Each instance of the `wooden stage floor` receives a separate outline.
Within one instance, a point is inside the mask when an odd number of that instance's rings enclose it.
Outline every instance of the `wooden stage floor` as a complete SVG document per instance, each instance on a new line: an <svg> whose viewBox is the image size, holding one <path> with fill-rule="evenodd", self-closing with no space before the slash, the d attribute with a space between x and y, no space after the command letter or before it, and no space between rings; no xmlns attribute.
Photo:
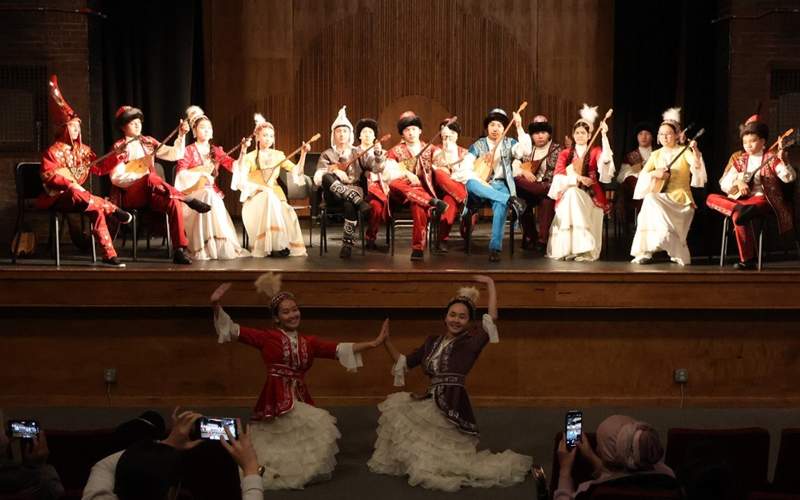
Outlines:
<svg viewBox="0 0 800 500"><path fill-rule="evenodd" d="M459 241L447 255L439 256L426 253L424 262L411 262L405 244L393 257L386 252L368 252L363 257L357 248L349 262L338 258L338 242L333 241L327 255L319 256L319 246L309 247L309 256L280 259L260 258L198 262L190 266L173 265L153 250L135 263L126 258L126 269L113 269L94 265L84 256L65 256L59 269L48 259L23 259L13 266L8 259L0 261L0 307L116 306L163 307L206 307L209 293L222 281L233 281L235 286L225 300L232 306L254 306L265 302L253 293L251 283L261 272L274 271L283 273L286 286L300 296L304 306L323 308L346 307L438 308L451 297L456 287L476 273L490 274L497 282L501 307L516 309L576 308L697 309L800 309L800 263L796 260L768 261L762 271L738 272L729 266L722 268L706 258L696 259L696 264L683 267L664 261L648 266L633 265L626 260L585 263L552 261L534 253L517 249L513 258L506 249L499 264L488 262L485 244L477 243L472 255L464 255Z"/></svg>

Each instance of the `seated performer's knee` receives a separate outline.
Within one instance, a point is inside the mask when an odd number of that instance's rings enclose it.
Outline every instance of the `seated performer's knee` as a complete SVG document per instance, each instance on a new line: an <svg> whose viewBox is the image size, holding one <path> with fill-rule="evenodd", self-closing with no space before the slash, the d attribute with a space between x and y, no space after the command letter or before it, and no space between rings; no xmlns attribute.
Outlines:
<svg viewBox="0 0 800 500"><path fill-rule="evenodd" d="M327 190L330 189L331 185L339 179L332 173L327 173L322 176L322 184L323 188Z"/></svg>

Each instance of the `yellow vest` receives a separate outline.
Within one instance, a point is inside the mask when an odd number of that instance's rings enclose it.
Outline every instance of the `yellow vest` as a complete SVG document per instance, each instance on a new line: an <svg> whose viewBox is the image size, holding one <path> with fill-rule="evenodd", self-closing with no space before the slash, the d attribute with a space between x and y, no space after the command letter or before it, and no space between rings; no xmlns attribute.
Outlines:
<svg viewBox="0 0 800 500"><path fill-rule="evenodd" d="M261 152L259 160L263 166L272 165L276 164L285 158L285 154L281 151L277 150L269 150L269 162L264 159L264 152ZM256 155L257 151L253 150L246 154L243 160L248 169L249 173L257 172L260 169L256 163ZM279 174L279 170L275 170L272 174L271 179L274 182L272 186L273 190L280 200L286 202L286 197L284 191L277 183L277 178ZM282 163L281 168L291 172L296 165L288 159Z"/></svg>
<svg viewBox="0 0 800 500"><path fill-rule="evenodd" d="M690 184L691 180L690 166L687 159L693 154L688 148L675 163L670 167L670 176L664 191L672 201L682 205L694 205ZM649 173L655 170L657 166L666 166L668 162L662 159L664 148L660 148L652 153L642 170Z"/></svg>

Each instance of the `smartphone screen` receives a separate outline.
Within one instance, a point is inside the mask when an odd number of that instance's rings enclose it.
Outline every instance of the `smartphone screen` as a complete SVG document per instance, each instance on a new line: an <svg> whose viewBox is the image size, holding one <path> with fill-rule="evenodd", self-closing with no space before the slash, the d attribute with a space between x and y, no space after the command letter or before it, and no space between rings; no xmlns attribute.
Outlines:
<svg viewBox="0 0 800 500"><path fill-rule="evenodd" d="M582 411L578 410L571 410L566 413L565 422L565 428L566 444L568 449L574 448L579 442L582 432Z"/></svg>
<svg viewBox="0 0 800 500"><path fill-rule="evenodd" d="M198 436L202 439L213 440L228 439L225 431L225 427L229 428L234 438L238 440L238 430L236 424L236 420L233 418L225 418L201 417L198 421Z"/></svg>
<svg viewBox="0 0 800 500"><path fill-rule="evenodd" d="M39 425L37 421L31 420L10 420L8 423L8 428L10 437L25 439L32 439L38 437L39 433Z"/></svg>

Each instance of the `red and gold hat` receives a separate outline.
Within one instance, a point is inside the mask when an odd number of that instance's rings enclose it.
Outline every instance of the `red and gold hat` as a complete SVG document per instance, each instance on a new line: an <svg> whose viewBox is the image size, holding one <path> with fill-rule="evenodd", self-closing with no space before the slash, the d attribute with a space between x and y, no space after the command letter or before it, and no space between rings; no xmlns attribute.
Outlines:
<svg viewBox="0 0 800 500"><path fill-rule="evenodd" d="M48 107L50 118L53 124L60 128L64 126L69 122L76 119L80 121L80 118L70 105L66 101L63 96L58 85L57 76L52 74L49 83L49 96Z"/></svg>

